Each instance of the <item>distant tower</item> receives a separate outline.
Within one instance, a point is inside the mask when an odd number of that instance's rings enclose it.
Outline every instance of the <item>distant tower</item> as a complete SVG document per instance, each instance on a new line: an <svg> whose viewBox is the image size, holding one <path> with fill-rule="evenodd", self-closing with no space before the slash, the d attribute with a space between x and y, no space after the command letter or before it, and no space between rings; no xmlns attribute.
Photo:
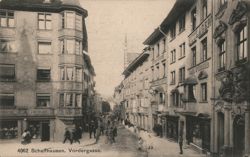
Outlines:
<svg viewBox="0 0 250 157"><path fill-rule="evenodd" d="M127 62L128 58L127 60L127 34L125 35L124 48L124 69L126 69L128 63Z"/></svg>

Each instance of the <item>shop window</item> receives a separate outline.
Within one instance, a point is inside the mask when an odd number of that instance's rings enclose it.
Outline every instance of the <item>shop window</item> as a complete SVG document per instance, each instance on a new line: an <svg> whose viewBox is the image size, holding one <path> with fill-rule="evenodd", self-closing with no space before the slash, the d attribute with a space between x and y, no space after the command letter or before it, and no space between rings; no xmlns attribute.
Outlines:
<svg viewBox="0 0 250 157"><path fill-rule="evenodd" d="M52 29L52 21L51 14L47 13L38 13L38 28L44 30L48 30Z"/></svg>
<svg viewBox="0 0 250 157"><path fill-rule="evenodd" d="M0 94L0 107L3 108L14 107L15 103L15 101L14 94Z"/></svg>
<svg viewBox="0 0 250 157"><path fill-rule="evenodd" d="M248 44L247 43L247 26L245 26L237 32L237 61L245 61L247 58L248 49L247 48Z"/></svg>
<svg viewBox="0 0 250 157"><path fill-rule="evenodd" d="M203 39L201 43L202 47L202 51L201 54L202 52L201 57L201 62L202 62L206 60L207 60L208 56L207 55L207 38L204 39L204 41Z"/></svg>
<svg viewBox="0 0 250 157"><path fill-rule="evenodd" d="M37 80L40 81L49 81L51 78L51 70L49 69L37 69Z"/></svg>
<svg viewBox="0 0 250 157"><path fill-rule="evenodd" d="M207 83L202 83L201 86L201 101L203 102L207 102Z"/></svg>
<svg viewBox="0 0 250 157"><path fill-rule="evenodd" d="M184 31L185 29L185 14L179 18L179 31L180 33Z"/></svg>
<svg viewBox="0 0 250 157"><path fill-rule="evenodd" d="M219 71L224 70L225 70L226 62L226 43L224 40L219 46L219 52L220 50L219 55Z"/></svg>
<svg viewBox="0 0 250 157"><path fill-rule="evenodd" d="M14 139L18 137L18 130L17 121L9 121L1 120L0 123L0 139Z"/></svg>
<svg viewBox="0 0 250 157"><path fill-rule="evenodd" d="M191 49L192 53L192 66L195 66L196 64L196 47L194 47Z"/></svg>
<svg viewBox="0 0 250 157"><path fill-rule="evenodd" d="M192 30L195 30L196 28L197 20L196 17L197 19L196 15L197 16L196 12L196 8L194 8L191 12L191 16L192 26Z"/></svg>
<svg viewBox="0 0 250 157"><path fill-rule="evenodd" d="M0 27L13 27L15 26L14 17L14 12L10 11L6 11L0 10Z"/></svg>
<svg viewBox="0 0 250 157"><path fill-rule="evenodd" d="M12 52L16 52L17 51L15 41L11 41L2 39L0 39L0 53Z"/></svg>
<svg viewBox="0 0 250 157"><path fill-rule="evenodd" d="M50 105L50 95L48 94L37 94L37 107L49 107Z"/></svg>
<svg viewBox="0 0 250 157"><path fill-rule="evenodd" d="M52 53L51 50L52 50L51 47L51 42L38 42L38 53L41 54L51 54Z"/></svg>
<svg viewBox="0 0 250 157"><path fill-rule="evenodd" d="M0 81L14 81L15 79L15 65L10 65L0 64Z"/></svg>

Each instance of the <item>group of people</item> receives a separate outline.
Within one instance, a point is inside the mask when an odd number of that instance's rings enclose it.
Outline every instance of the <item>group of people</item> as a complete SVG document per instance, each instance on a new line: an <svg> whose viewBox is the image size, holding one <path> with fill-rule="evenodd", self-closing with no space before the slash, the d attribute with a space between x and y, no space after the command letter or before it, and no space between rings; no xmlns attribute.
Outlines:
<svg viewBox="0 0 250 157"><path fill-rule="evenodd" d="M63 143L64 143L69 140L69 141L72 145L73 142L78 142L80 145L80 140L82 137L82 131L83 131L81 127L80 126L75 128L71 131L67 128L66 128L64 135L64 139Z"/></svg>

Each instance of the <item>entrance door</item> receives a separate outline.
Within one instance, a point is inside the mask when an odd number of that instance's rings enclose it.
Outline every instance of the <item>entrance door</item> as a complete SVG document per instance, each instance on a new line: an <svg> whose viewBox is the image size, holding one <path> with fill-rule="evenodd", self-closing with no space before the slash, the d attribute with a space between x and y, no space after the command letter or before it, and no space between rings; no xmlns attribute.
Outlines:
<svg viewBox="0 0 250 157"><path fill-rule="evenodd" d="M42 123L42 130L41 141L49 141L50 139L50 128L49 123Z"/></svg>
<svg viewBox="0 0 250 157"><path fill-rule="evenodd" d="M222 153L223 150L222 149L224 145L224 114L221 112L219 112L218 115L218 151L221 155Z"/></svg>
<svg viewBox="0 0 250 157"><path fill-rule="evenodd" d="M234 126L234 139L233 137L234 142L234 146L233 151L234 157L243 157L244 151L245 142L244 144L245 138L245 132L244 117L240 116L236 116L236 119L235 117L233 128Z"/></svg>

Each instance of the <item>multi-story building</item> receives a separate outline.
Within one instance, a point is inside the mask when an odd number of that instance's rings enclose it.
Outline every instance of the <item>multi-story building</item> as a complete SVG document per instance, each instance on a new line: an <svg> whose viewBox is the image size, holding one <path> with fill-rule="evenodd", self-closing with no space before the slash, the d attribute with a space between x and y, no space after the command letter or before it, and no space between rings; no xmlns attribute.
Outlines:
<svg viewBox="0 0 250 157"><path fill-rule="evenodd" d="M37 0L23 1L13 0L15 1L2 0L0 3L0 101L0 113L1 139L19 138L25 129L30 129L33 138L43 141L47 141L62 140L65 128L72 128L76 125L81 125L83 116L82 107L85 84L85 80L83 76L84 62L83 50L87 51L87 38L85 22L84 22L87 15L87 11L81 7L79 1L63 0Z"/></svg>
<svg viewBox="0 0 250 157"><path fill-rule="evenodd" d="M150 98L150 94L148 93L149 85L150 74L149 71L149 63L148 56L149 58L148 48L145 48L141 54L133 61L132 61L124 71L123 74L126 77L123 81L124 97L124 101L126 113L126 117L130 120L130 122L139 127L146 130L147 130L153 127L151 126L150 125L150 120L151 118L149 113L148 115L148 110Z"/></svg>
<svg viewBox="0 0 250 157"><path fill-rule="evenodd" d="M212 127L213 127L212 142L213 146L210 151L217 156L234 157L250 156L250 105L249 101L250 85L249 81L250 71L249 67L250 67L249 59L250 53L249 49L250 42L248 37L250 36L250 10L249 12L250 4L248 0L237 1L231 0L223 0L219 1L214 1L214 11L213 15L214 25L213 59L214 57L213 66L213 80L214 84L213 89L213 110Z"/></svg>

